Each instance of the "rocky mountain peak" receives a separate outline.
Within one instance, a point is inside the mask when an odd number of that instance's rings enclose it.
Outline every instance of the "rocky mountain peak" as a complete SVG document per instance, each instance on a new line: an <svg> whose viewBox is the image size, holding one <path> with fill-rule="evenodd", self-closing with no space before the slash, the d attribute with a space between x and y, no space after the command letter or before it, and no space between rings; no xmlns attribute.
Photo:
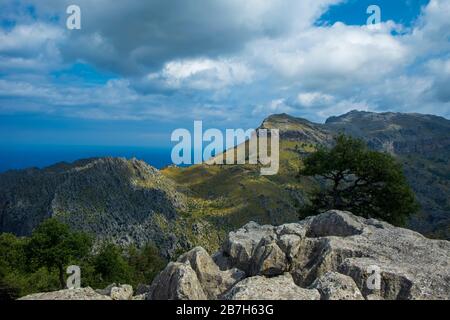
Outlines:
<svg viewBox="0 0 450 320"><path fill-rule="evenodd" d="M29 235L36 226L49 217L55 217L77 229L92 233L99 239L109 239L118 243L134 243L141 245L151 241L166 241L158 230L160 226L155 221L176 219L179 210L185 208L185 196L178 192L174 182L163 175L155 168L140 160L108 157L79 160L73 163L61 163L47 168L8 172L0 174L0 231L14 233L20 235Z"/></svg>

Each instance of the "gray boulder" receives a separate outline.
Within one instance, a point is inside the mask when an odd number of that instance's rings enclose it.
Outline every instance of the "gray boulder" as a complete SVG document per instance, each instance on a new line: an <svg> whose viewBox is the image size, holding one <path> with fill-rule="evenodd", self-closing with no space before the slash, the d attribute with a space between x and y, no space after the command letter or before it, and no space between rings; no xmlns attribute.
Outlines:
<svg viewBox="0 0 450 320"><path fill-rule="evenodd" d="M206 250L200 247L196 247L187 253L179 257L178 262L183 263L188 263L195 272L200 283L208 299L216 299L221 294L229 289L237 282L244 278L245 273L235 268L225 271L221 271Z"/></svg>
<svg viewBox="0 0 450 320"><path fill-rule="evenodd" d="M230 232L223 246L223 252L229 259L232 265L249 274L251 273L251 261L256 247L260 242L262 238L276 235L274 226L261 226L254 222L250 222L240 229L235 232Z"/></svg>
<svg viewBox="0 0 450 320"><path fill-rule="evenodd" d="M333 210L314 217L311 221L308 229L307 236L312 237L335 236L344 237L357 235L362 233L363 229L363 224L359 221L360 219L352 214L348 212Z"/></svg>
<svg viewBox="0 0 450 320"><path fill-rule="evenodd" d="M312 288L317 289L320 293L322 300L365 300L361 293L359 289L354 281L351 277L334 272L328 272L313 283Z"/></svg>
<svg viewBox="0 0 450 320"><path fill-rule="evenodd" d="M286 255L277 244L273 237L264 237L259 243L254 251L251 261L251 265L250 270L251 275L255 275L274 276L283 274L287 270L288 261Z"/></svg>
<svg viewBox="0 0 450 320"><path fill-rule="evenodd" d="M300 287L295 284L290 274L286 272L286 274L272 278L268 278L261 276L250 277L240 282L222 297L226 300L319 300L320 296L319 291L315 289L305 289Z"/></svg>
<svg viewBox="0 0 450 320"><path fill-rule="evenodd" d="M195 271L192 268L189 263L171 262L154 280L151 286L150 291L147 295L147 300L205 300L207 297L203 289Z"/></svg>

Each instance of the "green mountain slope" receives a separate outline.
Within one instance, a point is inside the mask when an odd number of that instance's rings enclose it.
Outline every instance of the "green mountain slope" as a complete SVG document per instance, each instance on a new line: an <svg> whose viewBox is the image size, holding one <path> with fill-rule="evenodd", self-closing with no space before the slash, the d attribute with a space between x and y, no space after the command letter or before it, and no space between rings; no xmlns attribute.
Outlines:
<svg viewBox="0 0 450 320"><path fill-rule="evenodd" d="M250 220L265 223L277 224L295 220L298 207L304 203L308 191L318 183L312 179L296 176L302 160L319 145L330 146L334 136L341 132L363 139L373 149L393 154L404 166L405 173L422 207L421 213L410 219L409 227L433 237L450 239L450 120L435 116L414 114L357 112L353 111L344 115L328 119L325 124L316 124L304 119L297 118L284 114L270 116L262 123L261 128L280 130L280 170L277 176L260 177L258 169L250 166L214 166L200 165L187 168L168 168L162 172L191 192L191 196L195 197L204 206L199 216L220 216L231 225L238 225Z"/></svg>
<svg viewBox="0 0 450 320"><path fill-rule="evenodd" d="M318 124L283 114L269 117L262 123L261 128L276 128L280 130L280 173L273 176L261 176L258 165L197 165L186 168L170 167L160 171L141 161L109 158L80 160L72 164L58 164L41 170L35 169L8 172L0 175L0 232L12 232L19 235L27 235L45 218L55 216L77 229L88 231L96 236L98 241L109 240L121 244L154 242L163 254L172 257L191 247L200 245L212 252L217 249L227 233L252 220L260 223L279 224L298 220L298 210L307 200L307 192L318 185L314 178L297 177L303 158L315 150L318 145L330 145L334 134L342 132L365 139L371 148L392 153L404 164L405 172L422 206L422 212L410 220L410 227L428 235L450 239L450 121L439 117L411 114L351 112L343 116L330 118L325 124Z"/></svg>

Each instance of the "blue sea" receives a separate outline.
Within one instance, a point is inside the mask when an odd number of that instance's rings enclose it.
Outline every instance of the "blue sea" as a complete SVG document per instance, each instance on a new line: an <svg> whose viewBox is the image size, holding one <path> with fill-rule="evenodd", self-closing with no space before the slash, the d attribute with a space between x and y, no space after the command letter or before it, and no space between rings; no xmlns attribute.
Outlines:
<svg viewBox="0 0 450 320"><path fill-rule="evenodd" d="M114 157L135 158L142 160L159 169L171 164L171 148L132 147L104 146L73 146L21 145L17 145L0 146L0 173L12 169L21 169L33 167L42 168L60 162L72 162L76 160L95 157Z"/></svg>

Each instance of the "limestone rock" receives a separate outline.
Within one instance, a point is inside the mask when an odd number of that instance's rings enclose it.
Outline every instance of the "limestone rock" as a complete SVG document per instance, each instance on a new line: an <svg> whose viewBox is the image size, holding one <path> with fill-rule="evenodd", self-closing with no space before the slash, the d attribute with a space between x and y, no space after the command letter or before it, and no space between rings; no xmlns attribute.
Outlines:
<svg viewBox="0 0 450 320"><path fill-rule="evenodd" d="M255 275L274 276L283 274L287 270L288 262L285 254L276 243L272 237L266 237L261 240L256 248L254 253L252 257L251 266L251 275Z"/></svg>
<svg viewBox="0 0 450 320"><path fill-rule="evenodd" d="M291 275L288 273L286 274L272 278L267 278L262 276L258 276L247 278L236 285L227 293L222 297L227 300L320 300L320 293L315 289L305 289L298 286L294 283Z"/></svg>
<svg viewBox="0 0 450 320"><path fill-rule="evenodd" d="M195 248L180 257L177 262L172 262L156 277L148 290L133 297L130 286L118 286L114 284L96 292L90 288L43 293L27 296L22 299L75 299L83 300L100 299L107 300L124 298L137 300L142 299L163 300L172 299L191 300L214 299L228 299L232 300L261 299L353 299L357 300L406 299L450 299L450 241L431 240L410 230L395 227L387 223L355 216L350 213L333 210L297 223L278 226L261 226L253 222L236 231L230 233L221 251L211 256L201 247Z"/></svg>
<svg viewBox="0 0 450 320"><path fill-rule="evenodd" d="M196 273L198 279L208 299L214 299L230 288L237 282L241 280L245 275L243 272L237 269L232 269L224 271L221 271L206 251L206 250L200 247L196 247L179 258L177 262L184 263L189 263L192 268Z"/></svg>
<svg viewBox="0 0 450 320"><path fill-rule="evenodd" d="M136 293L136 295L140 295L147 294L150 290L150 285L143 284L139 284L136 289L135 295Z"/></svg>
<svg viewBox="0 0 450 320"><path fill-rule="evenodd" d="M251 223L230 234L220 254L228 258L231 266L239 266L245 270L248 276L255 275L273 276L289 272L298 286L305 288L311 287L316 281L321 284L321 288L328 288L329 294L323 289L322 296L332 299L352 297L338 286L356 289L345 276L352 278L363 297L386 299L450 299L450 242L442 240L431 240L413 231L395 227L385 222L355 216L348 212L333 210L295 223L277 227L261 226L255 223ZM370 281L379 276L379 287L370 286ZM328 272L336 272L340 274L337 279L332 280ZM361 298L355 290L354 299ZM339 288L337 297L332 291ZM374 274L374 270L379 270L378 275ZM266 278L257 278L262 281Z"/></svg>
<svg viewBox="0 0 450 320"><path fill-rule="evenodd" d="M317 289L320 292L322 300L365 300L361 293L359 289L354 281L351 277L334 272L328 272L313 283L312 287Z"/></svg>
<svg viewBox="0 0 450 320"><path fill-rule="evenodd" d="M111 291L110 295L113 300L131 300L133 296L133 290L132 286L128 285L120 285L122 286L114 287L111 290Z"/></svg>
<svg viewBox="0 0 450 320"><path fill-rule="evenodd" d="M115 283L113 283L109 285L103 289L96 289L95 291L100 294L103 295L110 296L111 294L112 287L113 288L117 286L117 284Z"/></svg>
<svg viewBox="0 0 450 320"><path fill-rule="evenodd" d="M171 262L154 280L151 286L149 294L147 295L147 299L152 300L205 300L207 297L195 272L191 267L189 263Z"/></svg>
<svg viewBox="0 0 450 320"><path fill-rule="evenodd" d="M250 222L240 229L235 232L230 232L223 248L224 253L229 257L232 264L236 267L244 271L248 274L250 274L251 260L256 247L263 237L275 236L274 227L270 226L261 226L254 222Z"/></svg>
<svg viewBox="0 0 450 320"><path fill-rule="evenodd" d="M113 300L108 296L99 294L90 287L85 288L73 289L67 289L58 291L42 293L33 294L25 296L18 300Z"/></svg>
<svg viewBox="0 0 450 320"><path fill-rule="evenodd" d="M332 210L314 217L309 225L308 236L312 237L335 236L345 237L360 234L362 231L363 227L362 223L358 221L358 218L350 213L336 210Z"/></svg>

